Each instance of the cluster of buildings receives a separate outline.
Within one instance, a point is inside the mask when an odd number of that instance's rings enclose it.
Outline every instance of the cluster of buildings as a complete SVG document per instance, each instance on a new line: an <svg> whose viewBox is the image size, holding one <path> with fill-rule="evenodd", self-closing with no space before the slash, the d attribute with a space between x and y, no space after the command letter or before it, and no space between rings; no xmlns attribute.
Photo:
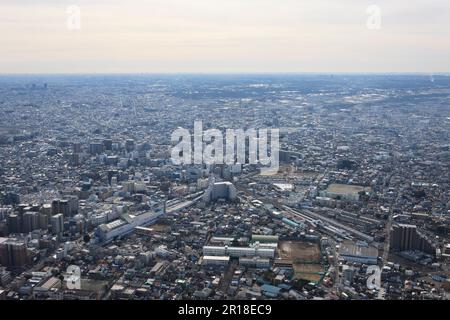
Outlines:
<svg viewBox="0 0 450 320"><path fill-rule="evenodd" d="M100 79L75 77L46 78L44 86L36 79L38 90L31 90L28 78L0 78L0 215L0 299L404 299L449 299L450 269L449 119L445 115L449 86L428 87L413 77L407 87L393 85L389 79L360 79L292 77L201 77L113 76ZM197 119L202 119L205 128L280 128L280 170L274 175L261 175L261 165L238 163L231 165L176 165L170 160L171 132L179 127L191 129ZM374 265L380 268L381 287L368 287L369 271ZM426 109L422 104L424 96L428 96ZM371 83L371 89L360 83ZM74 279L74 266L79 271Z"/></svg>

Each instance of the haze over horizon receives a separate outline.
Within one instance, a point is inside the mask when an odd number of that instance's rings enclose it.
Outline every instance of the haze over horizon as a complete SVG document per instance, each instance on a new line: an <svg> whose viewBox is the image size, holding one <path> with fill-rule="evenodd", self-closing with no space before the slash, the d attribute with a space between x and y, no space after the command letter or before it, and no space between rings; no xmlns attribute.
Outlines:
<svg viewBox="0 0 450 320"><path fill-rule="evenodd" d="M117 0L87 0L69 1L65 0L23 1L4 0L1 5L0 20L2 50L0 52L0 73L101 73L339 73L450 73L450 2L443 0L386 1L346 0L339 3L329 0L308 1L298 0L284 0L278 1L258 0L197 0L188 2L180 0L134 0L125 2ZM72 31L67 28L67 7L77 5L81 11L81 29ZM380 29L368 29L367 24L369 5L377 5L381 11Z"/></svg>

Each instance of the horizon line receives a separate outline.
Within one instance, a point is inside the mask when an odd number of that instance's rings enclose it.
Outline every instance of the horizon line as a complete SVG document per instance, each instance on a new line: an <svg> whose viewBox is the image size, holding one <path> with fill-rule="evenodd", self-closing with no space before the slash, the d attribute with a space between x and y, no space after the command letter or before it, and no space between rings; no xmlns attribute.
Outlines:
<svg viewBox="0 0 450 320"><path fill-rule="evenodd" d="M4 73L0 72L0 77L9 76L70 76L93 75L103 75L107 76L126 75L137 75L141 76L150 75L206 75L428 75L426 76L433 75L450 76L450 71L429 72L417 71L402 71L384 72L380 71L376 72L372 71L338 71L340 72L332 71L328 72L320 71L291 71L293 72L285 71L273 71L269 72L264 71L258 72L234 71L236 72L57 72L53 73L39 72L33 72L27 73L23 72L13 73Z"/></svg>

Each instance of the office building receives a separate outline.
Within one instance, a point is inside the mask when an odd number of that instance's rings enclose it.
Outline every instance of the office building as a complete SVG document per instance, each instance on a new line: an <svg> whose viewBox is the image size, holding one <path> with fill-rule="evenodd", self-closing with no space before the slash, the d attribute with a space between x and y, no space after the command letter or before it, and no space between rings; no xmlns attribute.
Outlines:
<svg viewBox="0 0 450 320"><path fill-rule="evenodd" d="M55 214L57 215L53 215L50 220L51 225L53 234L59 234L63 232L64 230L64 218L63 214Z"/></svg>

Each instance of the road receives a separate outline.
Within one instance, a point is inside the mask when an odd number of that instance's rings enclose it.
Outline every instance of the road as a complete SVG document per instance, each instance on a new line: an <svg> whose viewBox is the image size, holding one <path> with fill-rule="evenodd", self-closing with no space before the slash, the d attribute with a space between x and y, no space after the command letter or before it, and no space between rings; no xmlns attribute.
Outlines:
<svg viewBox="0 0 450 320"><path fill-rule="evenodd" d="M230 263L227 268L223 277L220 282L219 286L219 290L225 294L226 295L228 291L229 286L233 277L235 271L238 265L238 259L236 258L232 258L231 260L230 258Z"/></svg>
<svg viewBox="0 0 450 320"><path fill-rule="evenodd" d="M390 239L392 224L393 223L394 209L395 204L397 203L401 195L398 191L396 198L390 202L388 219L387 220L385 230L385 239L383 248L382 263L382 267L383 267L387 264L389 255L390 247ZM378 299L384 299L385 291L385 290L382 285L378 293ZM385 187L388 187L393 176L394 176L395 172L393 172L385 182Z"/></svg>
<svg viewBox="0 0 450 320"><path fill-rule="evenodd" d="M339 292L340 282L340 277L338 261L338 256L336 248L337 242L334 241L330 239L330 240L332 243L331 245L333 253L333 264L335 269L334 276L333 289L334 289L336 294L340 293Z"/></svg>

